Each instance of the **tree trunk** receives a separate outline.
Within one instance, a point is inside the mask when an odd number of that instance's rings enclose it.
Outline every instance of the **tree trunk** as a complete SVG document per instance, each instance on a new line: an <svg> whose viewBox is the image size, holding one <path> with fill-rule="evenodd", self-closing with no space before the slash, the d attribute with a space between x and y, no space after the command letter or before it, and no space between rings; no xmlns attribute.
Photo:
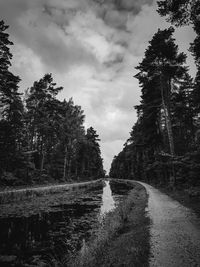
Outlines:
<svg viewBox="0 0 200 267"><path fill-rule="evenodd" d="M40 149L41 153L40 151L41 155L40 170L41 171L43 171L44 165L45 154L43 142L43 138L41 135L40 140Z"/></svg>
<svg viewBox="0 0 200 267"><path fill-rule="evenodd" d="M63 178L65 181L66 177L66 172L67 158L67 146L65 149L64 160L63 173Z"/></svg>
<svg viewBox="0 0 200 267"><path fill-rule="evenodd" d="M170 153L173 157L174 155L174 144L172 128L171 119L169 109L168 99L166 100L164 96L164 89L162 73L160 76L161 90L162 104L164 112L166 125L168 137L169 145L170 149Z"/></svg>
<svg viewBox="0 0 200 267"><path fill-rule="evenodd" d="M83 175L85 171L85 160L83 158L81 166L81 171L80 175Z"/></svg>
<svg viewBox="0 0 200 267"><path fill-rule="evenodd" d="M163 78L162 73L160 76L161 90L162 104L164 112L166 125L168 138L170 150L170 152L172 159L172 163L171 161L172 167L172 177L170 177L170 182L174 188L175 185L175 172L174 168L173 159L175 154L174 145L174 141L172 129L171 119L169 107L169 100L170 99L165 99L164 95L164 91ZM169 98L168 93L167 96Z"/></svg>
<svg viewBox="0 0 200 267"><path fill-rule="evenodd" d="M77 160L75 163L75 175L78 180L78 169Z"/></svg>
<svg viewBox="0 0 200 267"><path fill-rule="evenodd" d="M71 159L69 159L68 162L68 167L67 174L67 178L70 179L71 173Z"/></svg>
<svg viewBox="0 0 200 267"><path fill-rule="evenodd" d="M44 165L45 154L43 150L42 152L42 156L40 168L40 171L43 171Z"/></svg>

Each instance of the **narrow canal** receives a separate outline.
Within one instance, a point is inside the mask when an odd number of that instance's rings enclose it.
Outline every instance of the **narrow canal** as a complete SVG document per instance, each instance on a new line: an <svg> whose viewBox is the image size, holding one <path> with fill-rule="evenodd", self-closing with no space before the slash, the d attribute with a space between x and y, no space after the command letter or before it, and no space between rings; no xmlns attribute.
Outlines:
<svg viewBox="0 0 200 267"><path fill-rule="evenodd" d="M41 266L41 264L48 266L54 261L63 261L63 257L69 257L77 253L88 239L95 233L95 229L101 224L106 213L112 210L127 194L132 187L122 183L119 184L112 181L104 181L99 183L91 188L82 190L76 190L69 195L69 193L58 193L45 196L41 196L34 199L17 203L1 205L0 222L0 267L21 266Z"/></svg>

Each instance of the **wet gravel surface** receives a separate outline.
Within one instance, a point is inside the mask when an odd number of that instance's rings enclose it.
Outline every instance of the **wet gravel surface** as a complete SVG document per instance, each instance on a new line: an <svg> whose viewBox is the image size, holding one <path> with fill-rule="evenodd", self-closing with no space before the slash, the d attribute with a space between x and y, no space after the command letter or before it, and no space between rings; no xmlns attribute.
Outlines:
<svg viewBox="0 0 200 267"><path fill-rule="evenodd" d="M150 232L151 236L150 243L151 241L151 246L150 267L156 266L157 267L179 267L200 266L200 221L191 210L183 206L179 203L153 187L145 183L141 183L146 189L149 196L148 212L151 219L151 227Z"/></svg>

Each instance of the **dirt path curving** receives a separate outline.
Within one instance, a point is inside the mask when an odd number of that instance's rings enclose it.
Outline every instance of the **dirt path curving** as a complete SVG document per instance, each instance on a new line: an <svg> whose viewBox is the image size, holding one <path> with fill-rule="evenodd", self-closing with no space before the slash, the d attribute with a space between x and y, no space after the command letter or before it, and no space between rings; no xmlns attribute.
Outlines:
<svg viewBox="0 0 200 267"><path fill-rule="evenodd" d="M153 187L145 183L141 183L146 189L149 196L148 211L152 222L150 231L151 237L150 241L151 245L150 267L181 267L200 266L200 221L190 209L184 207L179 203Z"/></svg>

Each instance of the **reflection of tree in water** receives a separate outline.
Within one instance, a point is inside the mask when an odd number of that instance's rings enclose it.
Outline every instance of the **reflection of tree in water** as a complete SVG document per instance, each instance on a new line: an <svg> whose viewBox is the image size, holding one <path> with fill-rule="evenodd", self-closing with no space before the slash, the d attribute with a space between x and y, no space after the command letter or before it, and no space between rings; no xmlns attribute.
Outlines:
<svg viewBox="0 0 200 267"><path fill-rule="evenodd" d="M40 263L40 260L45 262L54 257L62 261L63 256L69 257L79 251L94 233L97 225L98 226L100 214L104 214L114 208L115 204L110 186L110 182L105 182L104 188L96 187L94 191L86 190L84 196L83 195L76 198L73 203L62 202L62 204L52 206L52 200L50 206L48 206L48 211L30 215L36 210L30 210L31 212L27 213L24 208L18 209L13 217L0 218L0 241L0 255L13 255L19 263L19 267L28 262L32 264L32 261L36 258ZM3 266L1 259L0 260L0 266ZM53 203L61 203L61 201L57 201Z"/></svg>
<svg viewBox="0 0 200 267"><path fill-rule="evenodd" d="M21 254L25 253L31 249L36 248L38 244L47 238L47 234L49 229L50 222L48 218L47 219L48 214L46 214L41 217L41 215L33 215L29 217L9 218L4 218L0 220L0 226L1 230L0 237L2 244L0 251L7 251L10 253L15 253L20 251Z"/></svg>
<svg viewBox="0 0 200 267"><path fill-rule="evenodd" d="M31 256L38 255L42 255L46 257L47 254L56 254L56 257L60 258L62 254L74 253L81 248L82 240L88 238L93 224L100 207L100 202L101 198L98 199L95 195L94 201L91 197L89 203L85 202L83 204L79 203L67 204L53 207L58 211L55 211L34 215L27 217L20 217L4 218L0 219L0 229L1 227L0 238L1 242L0 247L0 254L5 255L17 255L19 260L29 261Z"/></svg>
<svg viewBox="0 0 200 267"><path fill-rule="evenodd" d="M126 195L133 187L134 186L130 183L127 183L122 180L121 181L117 180L118 181L112 180L110 182L110 187L112 192L114 196L117 195Z"/></svg>

